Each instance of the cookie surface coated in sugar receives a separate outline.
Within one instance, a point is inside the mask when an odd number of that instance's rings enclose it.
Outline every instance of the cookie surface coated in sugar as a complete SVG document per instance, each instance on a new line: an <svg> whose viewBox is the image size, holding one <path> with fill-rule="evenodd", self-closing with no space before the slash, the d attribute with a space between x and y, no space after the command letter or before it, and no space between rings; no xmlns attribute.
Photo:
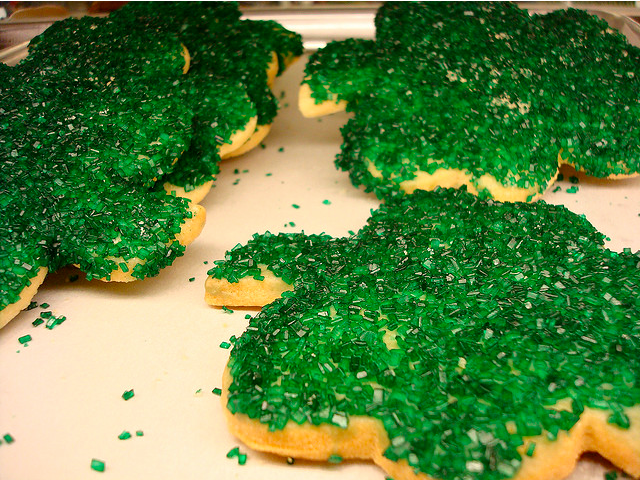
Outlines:
<svg viewBox="0 0 640 480"><path fill-rule="evenodd" d="M156 186L158 178L170 171L191 141L193 111L184 104L174 86L182 77L185 64L184 48L177 39L133 31L126 34L110 19L82 19L65 21L35 40L29 56L17 66L0 69L0 192L0 327L5 324L27 305L47 272L68 264L76 264L91 278L121 281L129 281L157 274L161 268L169 265L199 233L204 223L204 209L183 199L168 195ZM63 31L83 32L90 41L59 46L54 39ZM138 45L145 45L147 58L131 55ZM51 55L47 54L49 43L56 46ZM115 36L121 41L117 44L108 40Z"/></svg>
<svg viewBox="0 0 640 480"><path fill-rule="evenodd" d="M356 113L342 129L344 143L335 165L349 173L353 183L382 198L397 193L466 185L469 191L483 197L506 201L532 201L544 193L555 180L560 164L568 164L589 175L609 179L640 174L640 106L636 94L640 85L640 51L604 21L581 10L569 9L542 15L528 13L509 3L390 2L381 7L375 19L376 41L352 39L334 42L310 56L300 91L300 109L305 116L317 116L345 109Z"/></svg>
<svg viewBox="0 0 640 480"><path fill-rule="evenodd" d="M219 159L238 155L256 146L266 135L277 112L277 102L270 88L273 77L282 73L288 64L302 53L301 37L271 21L240 20L240 12L234 2L203 3L199 2L152 2L132 3L111 15L119 21L177 35L191 53L191 63L187 79L196 93L195 100L200 105L194 126L195 134L202 142L194 141L195 148L206 145L195 152L187 152L185 164L178 168L179 176L170 176L166 179L171 186L186 187L187 191L202 183L207 175L210 179L217 173ZM196 163L208 165L209 172L193 171ZM213 99L208 105L201 103L202 98L208 96ZM210 86L214 76L216 91ZM210 144L217 145L218 149L212 151ZM194 172L189 180L187 173ZM243 94L237 91L244 88Z"/></svg>
<svg viewBox="0 0 640 480"><path fill-rule="evenodd" d="M366 225L351 237L258 235L245 245L234 248L210 272L211 278L260 283L261 272L271 272L293 288L258 312L235 343L225 372L223 402L231 431L250 447L291 457L324 460L337 457L371 459L395 479L432 478L436 479L561 478L570 473L582 451L597 451L632 476L640 476L640 364L637 353L640 342L639 314L640 254L627 251L617 253L604 249L604 238L584 218L547 203L488 203L462 190L438 189L392 199L373 213Z"/></svg>
<svg viewBox="0 0 640 480"><path fill-rule="evenodd" d="M171 169L191 141L191 109L181 101L174 83L182 79L186 60L184 48L176 37L139 30L130 30L108 18L83 17L79 19L71 18L58 22L30 42L29 54L16 71L24 83L21 94L26 96L23 116L38 113L52 123L59 120L55 116L68 115L70 120L65 132L47 138L51 148L61 151L60 144L69 149L74 148L88 171L94 174L114 175L132 182L150 185ZM81 149L91 152L91 148L100 150L101 155L85 153ZM83 42L65 42L66 38L82 38ZM73 119L80 124L80 132L74 131ZM41 96L48 104L35 106ZM26 79L29 74L37 78L32 80ZM74 108L79 111L74 118Z"/></svg>

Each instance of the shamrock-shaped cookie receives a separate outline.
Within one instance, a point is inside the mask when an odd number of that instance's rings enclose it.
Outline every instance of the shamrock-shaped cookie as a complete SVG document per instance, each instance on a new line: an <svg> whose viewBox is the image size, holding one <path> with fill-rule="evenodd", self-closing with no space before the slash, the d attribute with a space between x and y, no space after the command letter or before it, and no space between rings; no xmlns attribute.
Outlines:
<svg viewBox="0 0 640 480"><path fill-rule="evenodd" d="M251 447L288 456L333 461L350 458L371 459L395 479L450 479L561 478L570 472L582 451L595 450L633 476L640 476L640 290L640 253L616 253L603 248L603 237L583 218L553 204L485 202L463 190L438 189L394 198L378 209L359 232L346 238L301 234L257 235L245 245L234 248L209 273L208 292L215 296L232 284L248 292L267 278L277 278L288 290L258 313L235 343L225 374L223 400L231 431Z"/></svg>
<svg viewBox="0 0 640 480"><path fill-rule="evenodd" d="M35 43L32 53L18 66L0 68L0 292L0 327L27 305L47 273L67 264L76 264L91 278L126 281L157 274L159 269L170 264L198 234L204 222L204 209L155 187L156 179L170 171L190 142L193 112L177 94L174 83L180 81L185 65L184 48L176 38L137 31L124 32L109 19L89 19L84 22L96 36L75 39L86 44L82 52L72 46L73 57L65 55L65 48L49 53Z"/></svg>
<svg viewBox="0 0 640 480"><path fill-rule="evenodd" d="M71 18L54 24L29 44L29 57L14 69L0 64L0 132L0 157L3 182L0 186L0 215L3 220L0 253L0 328L27 305L48 272L68 263L76 264L91 278L126 281L157 274L159 269L170 264L198 234L204 222L204 210L196 205L210 189L220 158L249 148L257 127L273 119L277 106L268 85L302 49L300 37L271 22L241 22L237 4L132 4L106 18ZM167 12L181 12L179 19Z"/></svg>
<svg viewBox="0 0 640 480"><path fill-rule="evenodd" d="M352 39L331 43L310 57L300 92L300 110L309 117L346 109L355 113L342 130L344 144L335 164L349 173L353 183L382 197L395 193L410 193L415 190L466 185L469 191L482 197L508 201L530 201L542 195L557 177L559 164L569 164L586 174L602 178L621 177L640 174L640 106L636 97L640 84L640 51L604 21L581 10L572 9L534 16L510 3L391 2L381 7L375 19L376 41Z"/></svg>

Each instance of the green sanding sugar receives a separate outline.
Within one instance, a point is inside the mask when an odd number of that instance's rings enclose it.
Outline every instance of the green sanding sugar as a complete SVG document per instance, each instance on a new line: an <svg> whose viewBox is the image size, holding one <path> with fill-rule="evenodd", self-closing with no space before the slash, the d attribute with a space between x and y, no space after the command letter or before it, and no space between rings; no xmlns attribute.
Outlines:
<svg viewBox="0 0 640 480"><path fill-rule="evenodd" d="M331 203L331 201L326 199L321 202L325 205L330 205Z"/></svg>
<svg viewBox="0 0 640 480"><path fill-rule="evenodd" d="M105 468L105 462L102 461L97 459L92 459L90 465L92 470L100 472L104 472Z"/></svg>
<svg viewBox="0 0 640 480"><path fill-rule="evenodd" d="M238 459L238 463L239 465L243 465L246 463L247 459L247 455L243 453L241 453L239 447L236 447L232 449L226 454L227 458L232 458L236 457Z"/></svg>
<svg viewBox="0 0 640 480"><path fill-rule="evenodd" d="M270 431L280 430L289 422L347 428L351 417L364 415L379 420L391 442L383 455L392 461L405 460L418 472L444 480L467 478L469 461L476 479L493 480L514 476L523 460L519 449L526 438L542 435L553 441L563 431L571 430L586 407L607 411L609 423L626 430L633 424L626 409L638 405L640 386L636 380L640 370L639 343L640 253L609 251L604 246L604 237L583 218L562 207L540 202L529 204L485 202L463 191L440 189L387 200L356 235L336 238L327 235L261 234L227 252L208 274L234 282L246 277L260 277L262 265L295 288L252 317L246 330L235 342L228 365L231 375L227 408L267 425ZM567 409L548 408L563 400Z"/></svg>
<svg viewBox="0 0 640 480"><path fill-rule="evenodd" d="M189 280L189 282L193 282L195 281L195 277L190 277Z"/></svg>
<svg viewBox="0 0 640 480"><path fill-rule="evenodd" d="M224 313L230 314L234 313L234 310L229 308L225 306L222 306L221 308Z"/></svg>
<svg viewBox="0 0 640 480"><path fill-rule="evenodd" d="M295 209L299 209L301 207L297 204L292 204L291 206Z"/></svg>
<svg viewBox="0 0 640 480"><path fill-rule="evenodd" d="M18 338L19 343L25 346L28 346L28 341L29 343L32 339L31 335L27 334Z"/></svg>
<svg viewBox="0 0 640 480"><path fill-rule="evenodd" d="M342 457L338 455L333 454L331 455L330 455L327 461L330 463L337 464L342 462L343 461Z"/></svg>
<svg viewBox="0 0 640 480"><path fill-rule="evenodd" d="M131 433L127 431L123 431L122 433L118 435L118 438L121 440L125 440L131 438Z"/></svg>
<svg viewBox="0 0 640 480"><path fill-rule="evenodd" d="M122 394L122 398L126 401L134 397L135 394L133 389L129 389L131 390L127 390Z"/></svg>
<svg viewBox="0 0 640 480"><path fill-rule="evenodd" d="M576 186L572 186L566 189L567 194L568 193L573 194L578 192L579 188Z"/></svg>
<svg viewBox="0 0 640 480"><path fill-rule="evenodd" d="M278 150L278 152L284 152L284 147L280 147Z"/></svg>
<svg viewBox="0 0 640 480"><path fill-rule="evenodd" d="M136 432L136 436L139 437L140 437L144 436L144 432L141 430L137 430Z"/></svg>
<svg viewBox="0 0 640 480"><path fill-rule="evenodd" d="M224 341L219 344L220 348L225 349L229 349L231 346L232 345L228 342Z"/></svg>
<svg viewBox="0 0 640 480"><path fill-rule="evenodd" d="M8 444L10 444L14 442L15 440L13 436L10 434L8 433L2 436L3 440Z"/></svg>
<svg viewBox="0 0 640 480"><path fill-rule="evenodd" d="M640 80L640 50L601 19L575 8L535 16L509 2L387 2L377 12L375 40L353 39L331 42L310 56L303 83L309 87L316 104L336 97L347 102L347 110L355 113L342 129L343 144L335 165L349 173L351 181L382 198L402 192L401 182L415 179L418 170L431 174L440 169L459 169L469 174L470 182L484 199L491 195L482 179L488 173L506 188L523 188L528 199L548 188L558 172L558 156L581 171L596 177L640 172L640 104L636 101Z"/></svg>
<svg viewBox="0 0 640 480"><path fill-rule="evenodd" d="M42 318L47 318L46 325L45 325L47 329L52 329L66 321L66 317L64 316L56 316L51 313L52 312L44 312L41 315ZM42 316L44 313L48 313L47 317Z"/></svg>
<svg viewBox="0 0 640 480"><path fill-rule="evenodd" d="M212 392L214 395L221 396L222 392L223 391L219 388L217 387L213 389Z"/></svg>
<svg viewBox="0 0 640 480"><path fill-rule="evenodd" d="M526 455L530 457L534 454L536 446L535 442L531 442L528 446L525 453L526 453Z"/></svg>

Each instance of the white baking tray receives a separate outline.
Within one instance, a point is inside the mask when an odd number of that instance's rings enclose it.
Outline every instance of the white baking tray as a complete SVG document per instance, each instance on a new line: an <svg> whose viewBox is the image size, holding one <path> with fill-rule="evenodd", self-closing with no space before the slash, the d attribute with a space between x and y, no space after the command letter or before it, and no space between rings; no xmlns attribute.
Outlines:
<svg viewBox="0 0 640 480"><path fill-rule="evenodd" d="M229 313L207 306L203 300L206 271L230 248L249 239L254 232L304 232L343 235L360 228L380 201L351 185L346 173L335 170L333 160L341 145L340 126L346 122L346 113L320 119L304 119L297 110L297 91L304 65L304 58L292 66L275 85L282 109L262 147L239 158L225 161L215 187L203 202L208 221L202 234L173 265L154 278L131 284L107 284L96 281L68 281L78 272L68 269L49 276L34 300L48 304L51 311L68 319L52 330L30 324L43 309L26 310L0 331L0 437L10 433L15 442L0 444L0 480L80 479L153 480L199 479L276 480L382 480L385 476L381 469L365 462L345 462L333 466L298 460L290 466L286 459L250 450L227 432L220 398L211 392L219 386L229 351L218 346L233 335L240 336L249 321L244 316L256 312L242 309ZM561 190L543 196L547 202L562 204L586 217L609 238L609 248L640 250L640 178L618 181L593 180L580 175L577 194L566 193L571 184L568 180L557 183ZM573 480L598 480L613 467L595 457L586 457L573 474ZM225 455L236 445L249 456L244 467ZM101 474L90 469L93 458L105 461L106 469ZM28 334L33 338L26 347L17 339ZM133 388L135 396L126 402L122 393ZM125 429L134 435L128 440L117 439Z"/></svg>

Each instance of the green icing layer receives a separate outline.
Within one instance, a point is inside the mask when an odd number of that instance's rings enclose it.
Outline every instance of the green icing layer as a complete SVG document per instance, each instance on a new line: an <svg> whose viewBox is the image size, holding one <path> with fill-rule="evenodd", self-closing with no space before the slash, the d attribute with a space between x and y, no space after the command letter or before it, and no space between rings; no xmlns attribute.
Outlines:
<svg viewBox="0 0 640 480"><path fill-rule="evenodd" d="M627 251L619 254L603 248L603 237L583 218L561 207L540 202L531 204L485 202L461 190L439 190L395 198L373 213L366 226L353 236L333 239L325 235L261 235L234 249L209 274L233 280L256 274L255 265L261 263L296 287L258 313L235 343L228 362L232 377L227 406L232 413L243 413L277 431L289 422L348 426L350 417L367 415L381 421L392 443L383 454L391 460L405 459L416 471L444 480L509 478L517 472L523 460L517 450L525 437L544 435L553 441L560 431L570 430L585 407L609 411L609 422L623 429L631 425L624 409L640 404L640 323L640 254ZM555 411L549 407L568 398L570 411Z"/></svg>
<svg viewBox="0 0 640 480"><path fill-rule="evenodd" d="M152 184L158 176L170 171L174 162L190 143L192 110L178 97L174 82L181 80L184 64L183 49L176 37L161 37L144 30L131 31L116 21L102 18L85 17L57 22L30 43L28 58L13 70L18 84L4 92L8 101L16 103L17 109L3 121L33 122L38 127L37 131L27 130L27 134L38 138L38 152L53 150L61 157L56 163L69 156L64 150L74 152L68 165L59 168L81 168L92 175L121 178L133 183ZM5 136L8 146L17 142L26 127L14 126L12 134ZM68 38L83 39L69 43Z"/></svg>
<svg viewBox="0 0 640 480"><path fill-rule="evenodd" d="M483 197L491 196L478 185L478 178L489 173L506 187L533 188L534 192L544 192L558 172L558 152L562 150L563 159L590 175L602 177L640 173L640 104L636 96L640 85L640 50L629 44L623 35L610 29L605 21L576 9L531 16L513 4L497 3L392 2L381 7L376 18L376 41L350 40L331 43L310 57L304 82L308 84L317 103L328 99L330 93L348 102L347 109L356 113L343 129L344 146L335 163L349 173L354 184L364 186L381 197L400 191L399 182L412 179L417 169L430 173L441 168L460 168L472 173L472 183ZM384 176L376 179L366 168L370 160Z"/></svg>

